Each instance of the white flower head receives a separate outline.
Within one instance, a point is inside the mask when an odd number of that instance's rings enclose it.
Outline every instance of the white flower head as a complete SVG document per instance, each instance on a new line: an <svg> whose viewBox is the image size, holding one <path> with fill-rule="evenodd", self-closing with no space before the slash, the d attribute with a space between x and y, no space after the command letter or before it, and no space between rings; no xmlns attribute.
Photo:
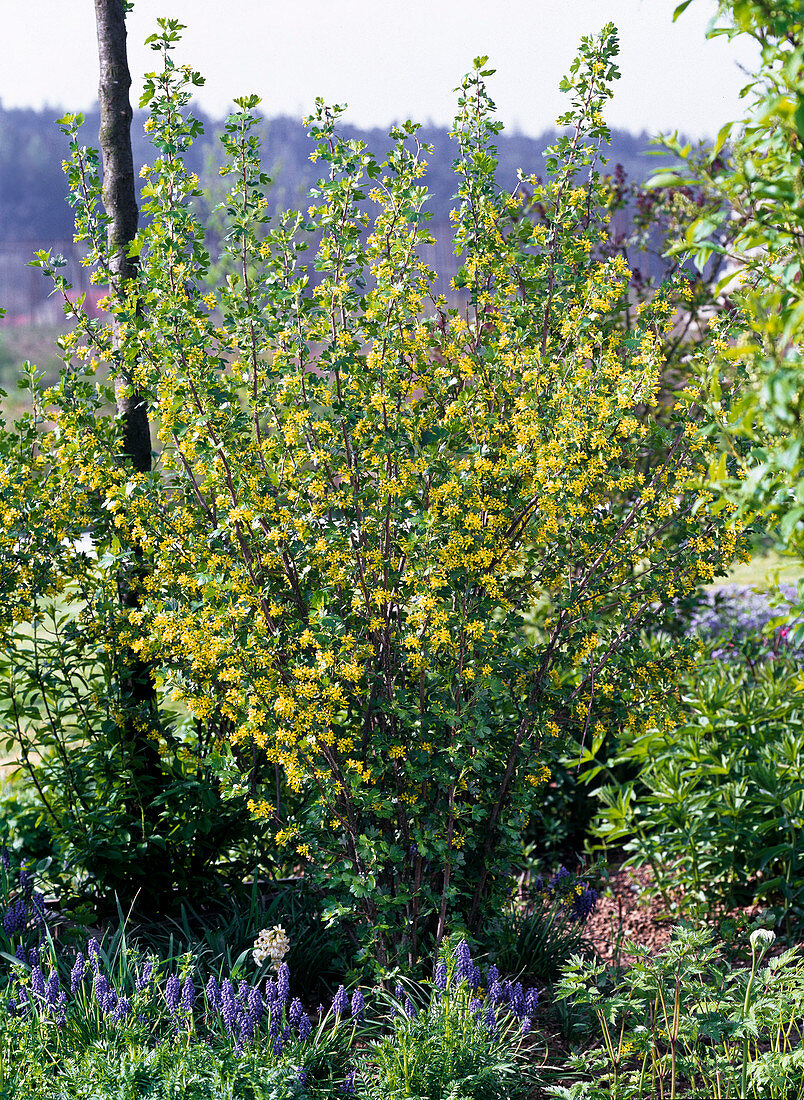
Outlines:
<svg viewBox="0 0 804 1100"><path fill-rule="evenodd" d="M278 971L290 947L289 939L283 927L278 925L270 929L262 929L254 942L252 955L256 965L261 966L268 958L274 970Z"/></svg>
<svg viewBox="0 0 804 1100"><path fill-rule="evenodd" d="M763 954L772 946L776 939L776 935L773 931L766 929L756 929L749 937L752 950L754 953L758 951Z"/></svg>

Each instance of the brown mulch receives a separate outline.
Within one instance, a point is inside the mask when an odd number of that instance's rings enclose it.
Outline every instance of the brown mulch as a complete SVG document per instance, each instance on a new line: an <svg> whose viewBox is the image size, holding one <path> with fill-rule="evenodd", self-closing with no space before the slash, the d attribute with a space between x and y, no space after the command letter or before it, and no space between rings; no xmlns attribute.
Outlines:
<svg viewBox="0 0 804 1100"><path fill-rule="evenodd" d="M679 905L683 897L683 891L669 891L669 905L655 887L653 873L649 867L620 868L609 871L607 888L602 891L595 910L585 924L585 938L602 960L613 965L627 967L633 963L635 957L626 952L625 945L631 941L656 953L668 944L673 927L683 918L683 906ZM720 912L717 919L734 918L749 922L760 914L761 906L755 904L739 909ZM783 950L781 943L776 950Z"/></svg>
<svg viewBox="0 0 804 1100"><path fill-rule="evenodd" d="M605 962L627 967L634 959L625 952L625 944L630 941L649 948L653 954L669 943L671 930L679 918L677 913L670 912L663 898L653 889L653 876L649 867L612 870L609 875L609 885L599 898L596 908L585 924L585 938Z"/></svg>

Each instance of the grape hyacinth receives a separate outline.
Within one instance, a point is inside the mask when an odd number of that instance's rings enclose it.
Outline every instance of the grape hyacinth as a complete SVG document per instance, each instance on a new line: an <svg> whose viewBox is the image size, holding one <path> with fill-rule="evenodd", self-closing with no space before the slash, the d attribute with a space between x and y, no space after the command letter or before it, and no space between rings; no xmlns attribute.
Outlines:
<svg viewBox="0 0 804 1100"><path fill-rule="evenodd" d="M231 980L227 978L222 984L220 996L220 1011L225 1026L230 1034L234 1036L237 1023L237 1007Z"/></svg>
<svg viewBox="0 0 804 1100"><path fill-rule="evenodd" d="M364 1021L365 1000L364 995L358 989L352 994L351 1005L351 1016L360 1023Z"/></svg>
<svg viewBox="0 0 804 1100"><path fill-rule="evenodd" d="M45 985L43 973L40 967L37 965L32 968L30 984L32 993L39 1000L44 1000L45 994Z"/></svg>
<svg viewBox="0 0 804 1100"><path fill-rule="evenodd" d="M89 940L87 947L87 954L91 962L94 972L97 974L99 970L100 962L100 949L96 939L93 938Z"/></svg>
<svg viewBox="0 0 804 1100"><path fill-rule="evenodd" d="M213 1010L218 1011L220 1006L220 990L217 982L213 975L209 977L205 988L206 996L209 1003Z"/></svg>
<svg viewBox="0 0 804 1100"><path fill-rule="evenodd" d="M457 960L456 973L456 978L459 983L463 981L471 982L473 974L473 963L469 946L466 940L461 940L455 951L455 956Z"/></svg>
<svg viewBox="0 0 804 1100"><path fill-rule="evenodd" d="M195 1000L195 989L192 977L188 976L183 984L181 992L180 1006L184 1014L190 1014Z"/></svg>
<svg viewBox="0 0 804 1100"><path fill-rule="evenodd" d="M45 988L44 999L46 1004L50 1007L56 1007L59 997L59 980L57 972L54 969L50 974Z"/></svg>
<svg viewBox="0 0 804 1100"><path fill-rule="evenodd" d="M333 1014L337 1017L345 1016L348 1011L349 1005L349 1001L344 986L340 985L333 1000L332 1007Z"/></svg>
<svg viewBox="0 0 804 1100"><path fill-rule="evenodd" d="M277 977L277 985L278 997L283 1008L288 1003L290 987L289 968L287 963L282 963L279 967Z"/></svg>
<svg viewBox="0 0 804 1100"><path fill-rule="evenodd" d="M303 1013L303 1007L301 1001L297 998L292 1001L288 1016L290 1024L294 1027L297 1027Z"/></svg>
<svg viewBox="0 0 804 1100"><path fill-rule="evenodd" d="M569 911L569 916L571 920L582 922L586 920L594 910L599 896L597 890L585 884L581 893L577 894Z"/></svg>
<svg viewBox="0 0 804 1100"><path fill-rule="evenodd" d="M168 1010L172 1017L176 1015L179 1006L180 992L180 982L178 976L174 973L169 976L166 983L165 992L165 999Z"/></svg>
<svg viewBox="0 0 804 1100"><path fill-rule="evenodd" d="M153 972L153 962L149 958L145 963L141 972L135 981L135 990L140 993L147 987L151 980Z"/></svg>
<svg viewBox="0 0 804 1100"><path fill-rule="evenodd" d="M258 988L255 987L250 990L248 996L248 1011L250 1016L254 1021L256 1026L258 1026L264 1014L264 1004L262 996Z"/></svg>
<svg viewBox="0 0 804 1100"><path fill-rule="evenodd" d="M75 993L83 981L86 971L86 963L83 953L79 952L76 957L71 973L70 992Z"/></svg>
<svg viewBox="0 0 804 1100"><path fill-rule="evenodd" d="M24 899L19 896L15 901L10 904L5 913L3 919L3 928L6 934L10 936L24 931L27 923L27 908Z"/></svg>
<svg viewBox="0 0 804 1100"><path fill-rule="evenodd" d="M437 965L434 972L434 983L437 989L443 992L447 990L447 964L442 962Z"/></svg>
<svg viewBox="0 0 804 1100"><path fill-rule="evenodd" d="M310 1037L312 1033L312 1023L309 1016L305 1013L302 1013L298 1025L298 1031L299 1039L306 1042Z"/></svg>

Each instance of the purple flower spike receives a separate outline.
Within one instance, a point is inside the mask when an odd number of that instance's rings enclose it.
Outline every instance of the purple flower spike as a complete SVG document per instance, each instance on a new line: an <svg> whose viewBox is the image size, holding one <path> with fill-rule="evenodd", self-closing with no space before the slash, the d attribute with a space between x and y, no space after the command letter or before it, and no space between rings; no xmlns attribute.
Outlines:
<svg viewBox="0 0 804 1100"><path fill-rule="evenodd" d="M207 1000L212 1009L218 1011L220 1004L220 990L217 982L214 976L210 976L206 985L205 989Z"/></svg>
<svg viewBox="0 0 804 1100"><path fill-rule="evenodd" d="M11 868L11 863L7 849L4 845L0 851L0 865L6 873L9 873Z"/></svg>
<svg viewBox="0 0 804 1100"><path fill-rule="evenodd" d="M49 1007L56 1007L59 997L59 980L57 972L54 969L49 976L45 990L44 1000Z"/></svg>
<svg viewBox="0 0 804 1100"><path fill-rule="evenodd" d="M337 1017L345 1016L349 1007L349 1001L344 986L340 985L333 1000L332 1007L333 1014Z"/></svg>
<svg viewBox="0 0 804 1100"><path fill-rule="evenodd" d="M345 1079L342 1089L343 1092L349 1094L354 1094L356 1091L355 1079L357 1074L357 1069L350 1070Z"/></svg>
<svg viewBox="0 0 804 1100"><path fill-rule="evenodd" d="M503 988L498 979L489 986L489 998L491 1003L496 1006L503 1000Z"/></svg>
<svg viewBox="0 0 804 1100"><path fill-rule="evenodd" d="M259 989L256 987L250 990L248 997L248 1008L250 1016L253 1018L255 1025L259 1025L263 1015L265 1006Z"/></svg>
<svg viewBox="0 0 804 1100"><path fill-rule="evenodd" d="M298 1027L298 1033L300 1041L306 1041L310 1038L312 1031L312 1024L309 1016L303 1012L299 1020Z"/></svg>
<svg viewBox="0 0 804 1100"><path fill-rule="evenodd" d="M408 995L405 1000L404 1007L405 1015L412 1019L417 1015L417 1009Z"/></svg>
<svg viewBox="0 0 804 1100"><path fill-rule="evenodd" d="M247 1014L244 1014L239 1021L240 1035L239 1041L245 1044L250 1043L253 1037L255 1027L253 1019Z"/></svg>
<svg viewBox="0 0 804 1100"><path fill-rule="evenodd" d="M296 1075L297 1081L302 1086L306 1085L307 1079L307 1073L305 1069L301 1066L295 1067L296 1071Z"/></svg>
<svg viewBox="0 0 804 1100"><path fill-rule="evenodd" d="M189 1014L194 1004L196 994L192 977L188 976L182 986L180 1004L181 1008L185 1014Z"/></svg>
<svg viewBox="0 0 804 1100"><path fill-rule="evenodd" d="M303 1007L301 1001L297 998L292 1001L289 1012L288 1017L290 1023L293 1027L297 1027L303 1013Z"/></svg>
<svg viewBox="0 0 804 1100"><path fill-rule="evenodd" d="M455 952L455 956L457 960L456 973L457 982L465 981L470 982L473 975L473 963L469 946L466 940L462 940L458 945Z"/></svg>
<svg viewBox="0 0 804 1100"><path fill-rule="evenodd" d="M181 990L178 976L174 973L169 976L166 983L165 994L165 999L168 1010L171 1016L175 1016L178 1009Z"/></svg>
<svg viewBox="0 0 804 1100"><path fill-rule="evenodd" d="M3 928L7 935L11 936L19 933L23 931L27 922L27 910L24 902L22 898L17 898L14 902L10 904L3 917ZM24 953L21 961L25 961Z"/></svg>
<svg viewBox="0 0 804 1100"><path fill-rule="evenodd" d="M525 995L525 1010L529 1018L533 1018L536 1014L539 998L539 994L537 988L530 988Z"/></svg>
<svg viewBox="0 0 804 1100"><path fill-rule="evenodd" d="M277 987L279 999L283 1007L287 1002L289 998L290 984L290 972L287 963L282 963L279 968L277 978Z"/></svg>
<svg viewBox="0 0 804 1100"><path fill-rule="evenodd" d="M230 1035L234 1035L237 1021L237 1007L231 980L227 978L222 984L220 998L220 1011L225 1025Z"/></svg>
<svg viewBox="0 0 804 1100"><path fill-rule="evenodd" d="M71 982L70 987L71 993L75 993L83 981L86 971L86 963L83 955L80 951L76 957L74 965L71 971Z"/></svg>
<svg viewBox="0 0 804 1100"><path fill-rule="evenodd" d="M499 968L495 965L491 965L488 970L487 981L488 986L491 987L494 983L499 982Z"/></svg>
<svg viewBox="0 0 804 1100"><path fill-rule="evenodd" d="M37 965L32 968L30 983L31 990L35 997L40 1000L44 1000L45 996L45 985L44 976L40 967Z"/></svg>
<svg viewBox="0 0 804 1100"><path fill-rule="evenodd" d="M479 1012L482 1007L482 1001L476 998L472 998L470 1002L470 1011L474 1016Z"/></svg>
<svg viewBox="0 0 804 1100"><path fill-rule="evenodd" d="M484 1017L484 1023L489 1032L493 1035L496 1031L496 1013L493 1004L488 1004Z"/></svg>
<svg viewBox="0 0 804 1100"><path fill-rule="evenodd" d="M547 890L552 893L553 893L563 884L565 880L571 877L569 871L562 865L550 880L547 886Z"/></svg>
<svg viewBox="0 0 804 1100"><path fill-rule="evenodd" d="M19 885L23 895L28 901L31 897L33 892L33 877L25 868L21 868L19 874Z"/></svg>
<svg viewBox="0 0 804 1100"><path fill-rule="evenodd" d="M144 965L141 973L137 978L135 982L135 989L137 992L141 992L147 987L151 980L153 972L153 966L152 962L149 958Z"/></svg>
<svg viewBox="0 0 804 1100"><path fill-rule="evenodd" d="M36 923L41 924L45 924L45 914L44 897L39 891L34 891L31 901L32 910Z"/></svg>
<svg viewBox="0 0 804 1100"><path fill-rule="evenodd" d="M585 886L582 893L576 897L570 909L569 914L570 919L575 921L582 922L586 920L594 910L596 906L599 894L593 887Z"/></svg>
<svg viewBox="0 0 804 1100"><path fill-rule="evenodd" d="M447 987L447 964L442 962L436 966L434 974L434 983L437 988L442 991L446 991Z"/></svg>
<svg viewBox="0 0 804 1100"><path fill-rule="evenodd" d="M127 1017L131 1014L131 1001L126 997L121 997L117 1003L113 1013L113 1019L117 1022Z"/></svg>
<svg viewBox="0 0 804 1100"><path fill-rule="evenodd" d="M351 1005L351 1014L358 1022L363 1023L364 1018L365 998L362 992L357 990L352 994Z"/></svg>
<svg viewBox="0 0 804 1100"><path fill-rule="evenodd" d="M509 982L506 989L509 1005L514 1016L520 1018L526 1015L525 1002L523 991L521 983L513 984Z"/></svg>
<svg viewBox="0 0 804 1100"><path fill-rule="evenodd" d="M272 1048L274 1055L278 1057L281 1055L283 1047L283 1040L281 1036L277 1036L274 1040Z"/></svg>
<svg viewBox="0 0 804 1100"><path fill-rule="evenodd" d="M526 1017L522 1019L521 1028L521 1034L525 1035L529 1033L531 1029L531 1023L530 1018Z"/></svg>

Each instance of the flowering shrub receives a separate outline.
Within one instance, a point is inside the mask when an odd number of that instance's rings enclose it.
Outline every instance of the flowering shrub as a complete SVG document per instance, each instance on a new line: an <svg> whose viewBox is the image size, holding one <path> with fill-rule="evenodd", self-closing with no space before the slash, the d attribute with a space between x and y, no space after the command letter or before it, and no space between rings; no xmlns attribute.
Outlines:
<svg viewBox="0 0 804 1100"><path fill-rule="evenodd" d="M105 595L102 639L139 655L200 723L212 722L220 774L287 854L330 893L330 916L350 919L381 967L398 958L412 962L442 938L451 912L476 929L500 896L526 822L549 775L541 744L569 727L592 732L641 709L665 708L678 662L644 650L638 632L650 610L712 578L740 546L741 534L685 486L707 467L712 450L690 411L693 393L655 420L662 342L673 309L660 293L626 325L629 273L622 257L595 260L605 209L593 151L608 136L602 112L617 73L615 28L586 40L563 86L572 99L543 184L525 177L510 195L495 183L497 123L482 58L462 83L455 127L458 204L453 216L465 309L449 309L418 249L427 241L425 155L412 122L394 129L384 162L338 132L341 109L319 104L308 123L324 173L305 215L291 212L269 228L254 123L257 97L242 98L224 133L228 251L240 266L215 293L198 294L210 266L193 205L199 185L181 158L200 126L183 112L198 76L172 60L179 25L165 20L153 41L163 66L145 82L156 161L142 170L148 222L135 243L140 272L106 303L115 329L79 314L76 331L64 340L64 379L40 404L54 430L41 434L29 422L6 479L0 561L24 547L37 558L8 614L30 616L30 592L62 591L71 566L63 544L98 529L99 592L110 593L119 560L140 560L138 606L123 612ZM141 474L122 463L92 375L100 359L149 403L158 430L159 462ZM68 119L76 226L102 281L109 264L96 164L78 143L78 119ZM537 631L525 631L525 618L536 599L547 599L551 613ZM57 265L44 253L39 261L66 294Z"/></svg>

